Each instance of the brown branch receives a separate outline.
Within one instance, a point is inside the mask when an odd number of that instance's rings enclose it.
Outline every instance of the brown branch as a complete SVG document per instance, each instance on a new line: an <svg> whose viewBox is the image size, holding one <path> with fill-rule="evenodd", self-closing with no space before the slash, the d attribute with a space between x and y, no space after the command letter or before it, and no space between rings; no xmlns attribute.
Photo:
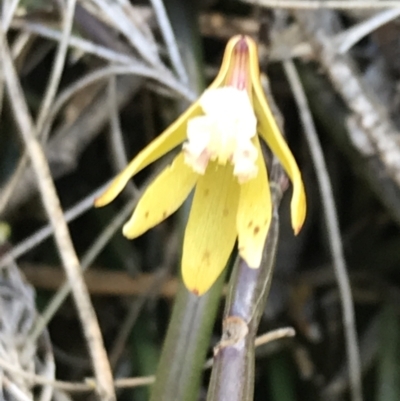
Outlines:
<svg viewBox="0 0 400 401"><path fill-rule="evenodd" d="M114 271L93 267L92 270L85 271L84 278L89 292L94 295L109 296L141 296L147 293L151 287L154 280L154 274L143 274L133 277L126 272L122 271ZM56 290L65 282L65 275L61 268L44 265L34 265L22 264L21 267L28 281L36 288L47 290ZM175 277L164 282L159 291L159 295L164 297L171 298L175 296L177 291L178 281Z"/></svg>
<svg viewBox="0 0 400 401"><path fill-rule="evenodd" d="M386 172L400 188L400 135L387 113L374 93L361 78L360 74L350 56L338 53L334 44L334 36L338 31L338 22L334 13L325 10L312 12L297 11L293 13L314 50L317 60L324 68L328 76L352 113L352 124L358 124L358 135L363 135L363 143L372 146L358 146L358 150L367 158L374 154L378 155ZM357 143L352 142L357 147Z"/></svg>
<svg viewBox="0 0 400 401"><path fill-rule="evenodd" d="M23 141L32 164L33 170L37 180L42 201L54 230L55 240L67 275L72 287L73 295L91 356L97 383L97 391L102 400L109 401L115 400L115 395L111 371L97 319L84 281L79 262L72 243L67 225L64 218L46 157L40 144L35 134L35 129L13 63L4 33L1 28L0 33L0 47L2 58L5 83L12 110Z"/></svg>

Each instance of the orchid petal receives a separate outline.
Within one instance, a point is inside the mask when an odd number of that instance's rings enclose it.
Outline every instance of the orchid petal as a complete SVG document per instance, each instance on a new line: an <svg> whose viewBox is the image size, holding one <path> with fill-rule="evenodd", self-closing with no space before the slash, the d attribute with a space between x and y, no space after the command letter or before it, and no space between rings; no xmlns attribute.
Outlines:
<svg viewBox="0 0 400 401"><path fill-rule="evenodd" d="M250 268L258 268L261 262L264 246L271 220L272 205L266 166L262 154L258 138L255 138L258 155L257 162L258 172L255 178L249 180L241 185L237 217L238 247L240 256L244 259Z"/></svg>
<svg viewBox="0 0 400 401"><path fill-rule="evenodd" d="M123 171L119 173L103 194L95 200L95 207L101 207L113 201L126 185L130 178L159 158L180 144L186 139L187 121L190 119L201 115L202 111L198 101L196 101L174 122L161 134L140 152L128 165Z"/></svg>
<svg viewBox="0 0 400 401"><path fill-rule="evenodd" d="M259 74L257 50L254 42L249 41L250 59L250 71L254 94L254 106L259 125L259 133L270 149L278 158L293 184L293 193L291 203L291 217L293 229L296 235L300 230L304 222L306 213L306 199L304 187L300 171L294 158L286 142L281 133L269 106L260 82Z"/></svg>
<svg viewBox="0 0 400 401"><path fill-rule="evenodd" d="M130 220L123 226L123 233L127 238L132 239L137 237L164 220L178 209L187 197L198 179L199 175L184 163L184 157L181 152L174 160L172 164L164 169L147 189L140 200Z"/></svg>
<svg viewBox="0 0 400 401"><path fill-rule="evenodd" d="M199 178L194 197L186 229L183 247L182 266L182 274L183 280L188 289L197 295L201 295L207 291L216 280L225 267L235 243L236 235L236 217L240 188L238 182L234 177L231 165L221 166L211 161L204 176Z"/></svg>
<svg viewBox="0 0 400 401"><path fill-rule="evenodd" d="M242 39L242 35L236 35L229 40L226 46L223 57L222 61L221 66L217 75L213 82L211 83L207 89L212 89L217 88L223 86L225 80L232 65L232 60L234 49L237 43Z"/></svg>

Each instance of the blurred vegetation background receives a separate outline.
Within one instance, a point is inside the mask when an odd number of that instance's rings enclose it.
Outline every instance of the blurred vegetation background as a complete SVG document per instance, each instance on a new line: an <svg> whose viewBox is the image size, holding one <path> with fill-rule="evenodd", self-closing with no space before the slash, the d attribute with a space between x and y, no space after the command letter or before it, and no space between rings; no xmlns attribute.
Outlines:
<svg viewBox="0 0 400 401"><path fill-rule="evenodd" d="M66 270L77 301L81 289L60 257L60 244L51 237L57 219L42 207L47 192L38 193L37 174L17 115L31 118L30 134L41 146L50 171L81 267L85 269L83 289L89 294L103 338L97 342L107 350L107 363L114 376L117 400L145 401L149 398L176 295L180 291L179 264L183 227L188 206L135 241L126 240L120 231L142 190L168 160L164 160L140 173L117 200L102 210L91 207L95 196L125 164L164 129L199 95L217 73L226 41L235 34L249 34L259 42L261 73L269 78L272 94L281 114L286 138L302 171L308 198L308 214L304 229L294 238L289 219L290 187L285 193L280 208L280 229L276 264L270 294L263 310L258 334L287 326L294 327L297 336L263 344L255 350L254 401L346 400L351 398L342 301L335 276L316 169L304 136L301 119L282 62L293 58L314 119L331 183L355 310L364 400L393 401L400 400L400 230L400 120L399 116L400 40L399 2L378 1L305 1L167 0L162 1L96 0L0 0L2 55L0 59L0 351L0 398L7 400L69 400L94 399L93 375L100 380L104 355L91 353L90 334L65 285ZM209 329L200 358L211 357L220 337L225 297L218 294L204 308ZM207 368L194 391L198 400L206 400L210 374ZM19 107L12 89L12 65L27 109ZM96 392L101 399L112 399L114 391L106 386ZM185 354L175 349L178 366ZM182 321L188 336L194 335Z"/></svg>

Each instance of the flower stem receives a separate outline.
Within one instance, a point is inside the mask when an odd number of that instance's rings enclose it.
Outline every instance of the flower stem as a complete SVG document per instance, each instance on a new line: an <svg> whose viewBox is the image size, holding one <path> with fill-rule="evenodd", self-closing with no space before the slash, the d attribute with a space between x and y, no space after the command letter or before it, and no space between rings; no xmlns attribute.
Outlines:
<svg viewBox="0 0 400 401"><path fill-rule="evenodd" d="M198 297L187 290L185 286L181 283L175 302L173 312L156 375L156 382L153 388L150 401L191 401L197 399L203 367L216 312L222 289L225 274L222 274L210 290L202 297Z"/></svg>
<svg viewBox="0 0 400 401"><path fill-rule="evenodd" d="M270 178L273 209L273 215L271 224L264 249L263 261L259 269L249 268L242 258L238 258L230 283L224 315L222 337L220 342L215 348L214 364L208 394L207 401L253 401L254 381L254 343L258 326L263 313L271 282L276 253L279 228L278 208L283 192L282 188L285 184L285 177L279 165L274 161Z"/></svg>

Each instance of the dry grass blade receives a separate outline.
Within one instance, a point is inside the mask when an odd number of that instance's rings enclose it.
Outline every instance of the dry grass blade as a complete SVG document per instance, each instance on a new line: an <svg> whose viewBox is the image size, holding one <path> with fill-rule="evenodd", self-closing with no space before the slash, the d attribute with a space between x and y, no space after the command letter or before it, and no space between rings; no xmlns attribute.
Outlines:
<svg viewBox="0 0 400 401"><path fill-rule="evenodd" d="M4 1L2 5L2 16L1 14L2 19L3 29L6 34L9 28L19 2L19 0L13 0L9 2ZM0 114L1 116L3 106L4 88L4 80L2 68L0 68ZM7 195L1 195L0 200L0 214L2 209L2 203L7 202Z"/></svg>
<svg viewBox="0 0 400 401"><path fill-rule="evenodd" d="M274 341L281 339L290 337L294 337L296 333L294 329L290 327L285 327L287 328L282 328L271 331L257 337L256 336L255 342L255 346L257 347L268 343Z"/></svg>
<svg viewBox="0 0 400 401"><path fill-rule="evenodd" d="M96 388L96 382L92 379L87 378L86 382L72 382L49 379L43 376L27 372L0 358L0 367L9 373L14 374L29 382L40 385L47 386L51 386L51 388L63 390L69 392L93 392ZM154 383L154 376L150 376L146 377L140 377L124 378L115 380L114 384L116 388L122 388L144 386ZM27 398L32 401L32 397Z"/></svg>
<svg viewBox="0 0 400 401"><path fill-rule="evenodd" d="M68 48L70 34L71 34L75 10L76 0L68 0L64 12L64 27L61 38L55 58L53 67L43 99L40 107L36 125L37 134L40 137L52 104L54 100L61 78L62 73L64 66Z"/></svg>
<svg viewBox="0 0 400 401"><path fill-rule="evenodd" d="M64 15L64 28L60 40L52 71L49 80L40 108L36 124L36 135L44 142L47 140L46 136L44 132L42 132L51 109L61 78L62 73L64 66L68 48L70 34L71 34L74 16L76 0L69 0L67 3ZM18 166L0 198L0 212L2 211L10 199L27 165L29 159L25 152L21 157ZM11 13L11 18L7 22L5 26L5 33L12 20L13 13ZM16 10L10 7L10 11L14 12ZM15 6L18 4L15 1Z"/></svg>
<svg viewBox="0 0 400 401"><path fill-rule="evenodd" d="M14 171L11 177L0 193L0 214L3 212L10 200L14 192L25 169L29 158L28 158L27 154L23 154L18 163L18 165Z"/></svg>
<svg viewBox="0 0 400 401"><path fill-rule="evenodd" d="M367 86L365 81L361 78L360 74L351 58L344 54L338 54L334 42L334 37L338 22L336 16L331 11L321 11L313 12L295 11L295 16L314 49L317 59L324 68L333 84L353 114L353 121L358 128L359 133L363 135L364 142L371 145L372 153L378 155L392 180L400 187L400 145L398 141L399 133L393 122L390 118L386 109L382 106L381 102L372 89Z"/></svg>
<svg viewBox="0 0 400 401"><path fill-rule="evenodd" d="M264 7L272 8L295 9L308 9L312 10L319 9L340 9L344 10L355 9L372 9L395 8L400 8L400 1L370 0L354 0L356 1L348 0L242 0L242 1Z"/></svg>
<svg viewBox="0 0 400 401"><path fill-rule="evenodd" d="M34 290L24 280L15 264L10 264L9 268L1 270L0 277L0 323L1 327L0 336L0 358L4 363L0 365L2 399L10 401L10 393L17 397L25 397L32 400L34 391L33 384L25 375L40 375L50 381L55 379L55 364L47 330L43 334L32 342L28 337L37 315ZM52 394L52 387L45 385L40 390L39 401L50 401ZM16 370L10 372L5 365L15 366Z"/></svg>
<svg viewBox="0 0 400 401"><path fill-rule="evenodd" d="M52 120L60 110L73 95L87 87L101 80L119 75L135 75L140 77L153 79L166 86L170 89L178 93L188 100L193 100L193 94L189 92L186 88L173 80L168 79L168 77L160 77L159 72L140 63L135 65L125 66L113 65L98 69L91 72L75 82L67 88L63 90L55 101L50 114Z"/></svg>
<svg viewBox="0 0 400 401"><path fill-rule="evenodd" d="M165 42L166 42L172 63L177 74L181 82L188 83L188 78L185 67L181 58L176 40L162 0L151 0L152 5L154 9L159 25L164 37Z"/></svg>
<svg viewBox="0 0 400 401"><path fill-rule="evenodd" d="M8 30L14 15L20 1L21 0L12 0L8 2L6 1L3 2L2 17L2 24L4 32L7 32Z"/></svg>
<svg viewBox="0 0 400 401"><path fill-rule="evenodd" d="M117 63L129 65L138 61L137 59L130 55L121 52L90 41L89 40L72 35L70 35L68 39L68 43L71 48L75 48L85 52L85 53L93 55L103 59ZM24 32L34 33L42 37L58 41L62 38L62 33L58 30L43 24L27 21L23 19L14 19L11 26L16 29L20 29Z"/></svg>
<svg viewBox="0 0 400 401"><path fill-rule="evenodd" d="M396 9L391 9L383 11L360 23L354 26L340 34L336 36L335 41L337 45L339 53L345 53L356 43L369 34L383 25L397 18L400 14L400 8Z"/></svg>
<svg viewBox="0 0 400 401"><path fill-rule="evenodd" d="M163 67L161 61L158 56L158 52L154 41L145 36L138 28L129 16L129 10L133 11L130 3L125 1L103 0L93 0L93 2L107 17L120 32L126 37L129 42L139 53L142 58L148 63L153 66L157 66L161 69ZM117 4L119 3L125 3L123 4Z"/></svg>
<svg viewBox="0 0 400 401"><path fill-rule="evenodd" d="M118 105L117 98L116 81L116 77L112 76L109 80L108 85L108 98L110 125L109 139L111 152L112 156L111 161L112 159L116 171L122 171L127 165L129 161L125 147L121 125L119 115ZM130 182L127 186L132 189Z"/></svg>
<svg viewBox="0 0 400 401"><path fill-rule="evenodd" d="M68 228L64 219L57 194L51 176L48 164L43 151L37 139L34 134L35 130L18 80L4 34L1 29L0 45L2 57L5 82L14 116L34 169L43 203L54 230L56 243L68 277L73 287L73 294L82 324L84 332L91 355L98 386L97 389L101 399L113 401L115 397L112 376L97 320L81 273L79 261L76 255L69 233Z"/></svg>
<svg viewBox="0 0 400 401"><path fill-rule="evenodd" d="M53 228L51 224L47 224L11 248L11 249L0 256L0 269L5 267L9 264L34 248L48 238L53 234ZM109 183L103 185L93 193L87 196L69 209L65 211L64 215L65 221L69 223L91 209L93 206L94 199L102 193L109 184Z"/></svg>
<svg viewBox="0 0 400 401"><path fill-rule="evenodd" d="M322 150L305 94L295 67L293 61L289 60L284 63L285 72L293 92L293 94L299 110L304 131L310 150L315 168L321 195L329 241L329 245L333 261L334 269L340 293L343 317L343 324L345 332L348 363L351 387L352 401L363 401L362 390L360 358L358 344L353 300L351 290L350 281L348 276L339 226L332 188Z"/></svg>

